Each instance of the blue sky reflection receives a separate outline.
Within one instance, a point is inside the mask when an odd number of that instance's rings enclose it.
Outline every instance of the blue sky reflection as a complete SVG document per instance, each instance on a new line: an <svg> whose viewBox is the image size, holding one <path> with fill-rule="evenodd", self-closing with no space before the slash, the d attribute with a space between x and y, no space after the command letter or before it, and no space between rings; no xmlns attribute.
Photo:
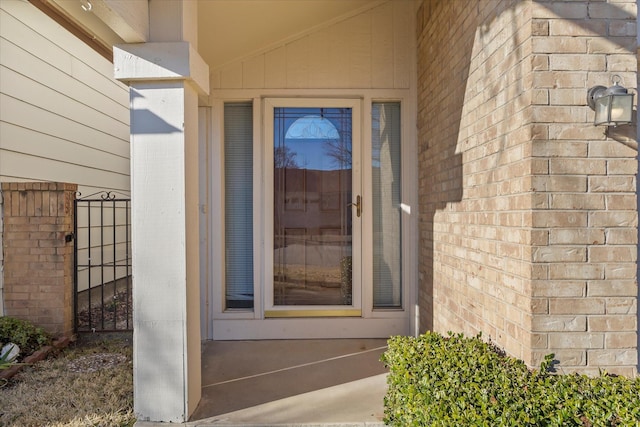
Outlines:
<svg viewBox="0 0 640 427"><path fill-rule="evenodd" d="M274 141L275 167L304 168L314 170L328 170L351 169L351 108L275 108L274 113Z"/></svg>

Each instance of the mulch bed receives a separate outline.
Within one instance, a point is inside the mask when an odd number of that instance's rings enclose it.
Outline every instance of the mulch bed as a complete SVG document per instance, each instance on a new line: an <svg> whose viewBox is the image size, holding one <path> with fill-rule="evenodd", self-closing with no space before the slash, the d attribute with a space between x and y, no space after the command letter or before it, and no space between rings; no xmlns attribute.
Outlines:
<svg viewBox="0 0 640 427"><path fill-rule="evenodd" d="M92 307L83 309L79 311L76 317L78 332L91 331L129 330L133 328L132 314L133 312L133 304L131 292L121 291L114 297L106 297L104 303L92 303Z"/></svg>

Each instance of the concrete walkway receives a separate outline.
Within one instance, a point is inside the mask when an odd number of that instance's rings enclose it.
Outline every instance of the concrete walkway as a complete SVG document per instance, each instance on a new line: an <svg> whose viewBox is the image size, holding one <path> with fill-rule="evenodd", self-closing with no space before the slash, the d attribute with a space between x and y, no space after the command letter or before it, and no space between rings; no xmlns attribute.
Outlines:
<svg viewBox="0 0 640 427"><path fill-rule="evenodd" d="M383 398L386 391L386 372L379 358L386 349L386 339L346 339L342 340L296 340L209 342L204 344L202 361L203 367L203 396L199 406L187 425L203 427L208 426L329 426L334 427L383 426Z"/></svg>

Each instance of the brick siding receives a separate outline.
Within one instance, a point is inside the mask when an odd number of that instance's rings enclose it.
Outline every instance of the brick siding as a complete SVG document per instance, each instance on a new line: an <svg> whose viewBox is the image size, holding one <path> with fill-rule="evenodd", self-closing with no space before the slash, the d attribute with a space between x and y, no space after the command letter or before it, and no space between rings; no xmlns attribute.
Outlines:
<svg viewBox="0 0 640 427"><path fill-rule="evenodd" d="M533 247L533 254L549 254L543 258L532 258L537 268L532 285L532 303L543 308L532 316L532 332L542 338L532 349L532 362L537 364L545 354L553 352L565 370L596 374L601 370L630 375L636 372L638 354L635 333L637 329L637 220L635 127L612 129L605 134L606 128L593 126L593 111L586 105L585 94L588 88L595 85L611 86L611 76L619 74L625 87L635 88L637 75L636 38L636 5L634 0L602 2L584 1L574 3L545 1L532 3L532 54L540 65L531 73L535 88L548 101L532 103L532 114L540 137L532 141L532 158L548 165L548 174L538 174L534 189L547 203L533 211L533 227L548 236L548 242Z"/></svg>
<svg viewBox="0 0 640 427"><path fill-rule="evenodd" d="M481 0L476 2L425 0L418 11L418 107L420 215L420 305L422 330L459 331L474 335L479 332L530 365L537 366L545 354L555 353L562 370L595 373L600 369L631 375L637 371L637 288L636 279L637 227L635 126L604 134L606 128L593 126L593 113L586 104L586 90L595 84L610 85L612 74L620 74L626 87L636 86L635 1L588 2Z"/></svg>

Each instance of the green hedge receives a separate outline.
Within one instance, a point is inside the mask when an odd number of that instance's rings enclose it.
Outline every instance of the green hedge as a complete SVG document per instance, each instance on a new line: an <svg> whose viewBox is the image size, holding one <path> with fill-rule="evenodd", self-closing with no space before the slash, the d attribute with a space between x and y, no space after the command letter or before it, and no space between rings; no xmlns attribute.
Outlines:
<svg viewBox="0 0 640 427"><path fill-rule="evenodd" d="M604 374L595 378L579 375L556 375L548 373L554 355L548 355L539 370L530 371L522 361L504 355L479 337L473 338L450 334L448 338L433 332L417 337L392 337L382 360L389 369L388 384L389 388L385 400L385 423L394 426L578 426L584 427L617 426L640 426L640 377L632 379Z"/></svg>

